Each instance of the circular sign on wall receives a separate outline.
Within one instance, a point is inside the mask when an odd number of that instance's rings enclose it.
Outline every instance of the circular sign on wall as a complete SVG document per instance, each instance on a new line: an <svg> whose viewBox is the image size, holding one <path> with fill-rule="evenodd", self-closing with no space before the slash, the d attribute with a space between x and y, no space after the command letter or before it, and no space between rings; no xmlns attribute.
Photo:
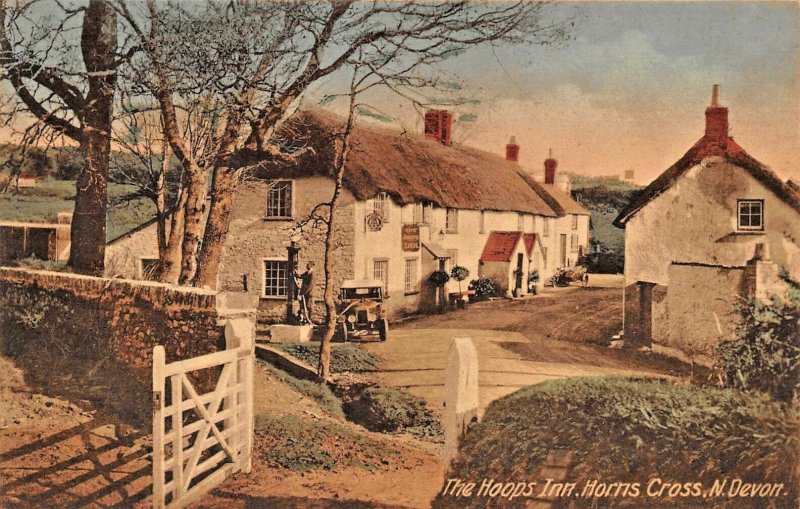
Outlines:
<svg viewBox="0 0 800 509"><path fill-rule="evenodd" d="M366 216L366 224L369 230L373 231L377 231L381 230L384 221L382 216L377 213L372 213Z"/></svg>

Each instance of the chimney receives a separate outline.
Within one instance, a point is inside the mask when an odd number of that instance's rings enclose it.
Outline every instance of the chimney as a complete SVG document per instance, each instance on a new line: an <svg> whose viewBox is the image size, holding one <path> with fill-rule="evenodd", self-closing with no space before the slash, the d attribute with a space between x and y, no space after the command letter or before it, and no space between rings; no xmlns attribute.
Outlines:
<svg viewBox="0 0 800 509"><path fill-rule="evenodd" d="M444 145L451 145L451 136L452 114L446 110L428 110L425 115L424 120L424 129L425 139L439 142Z"/></svg>
<svg viewBox="0 0 800 509"><path fill-rule="evenodd" d="M515 136L512 136L509 142L506 146L506 160L510 162L517 162L519 154L520 146L516 142Z"/></svg>
<svg viewBox="0 0 800 509"><path fill-rule="evenodd" d="M728 132L728 108L719 105L719 84L714 84L712 90L712 96L711 105L705 110L706 122L705 136L708 140L726 147L729 135Z"/></svg>
<svg viewBox="0 0 800 509"><path fill-rule="evenodd" d="M549 157L545 160L544 164L545 168L545 184L554 184L555 182L556 171L558 163L556 159L553 158L552 153L552 148L549 151Z"/></svg>

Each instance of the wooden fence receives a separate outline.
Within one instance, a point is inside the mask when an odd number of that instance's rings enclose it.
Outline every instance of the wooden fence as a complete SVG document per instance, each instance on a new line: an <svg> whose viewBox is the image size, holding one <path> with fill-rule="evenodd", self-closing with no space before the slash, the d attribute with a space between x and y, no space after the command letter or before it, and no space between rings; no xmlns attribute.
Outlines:
<svg viewBox="0 0 800 509"><path fill-rule="evenodd" d="M154 347L153 372L153 508L180 508L192 503L237 471L249 472L251 465L253 426L253 346L249 341L241 346L210 354L166 364L164 347ZM207 381L217 375L214 389L201 394L189 373L203 371Z"/></svg>

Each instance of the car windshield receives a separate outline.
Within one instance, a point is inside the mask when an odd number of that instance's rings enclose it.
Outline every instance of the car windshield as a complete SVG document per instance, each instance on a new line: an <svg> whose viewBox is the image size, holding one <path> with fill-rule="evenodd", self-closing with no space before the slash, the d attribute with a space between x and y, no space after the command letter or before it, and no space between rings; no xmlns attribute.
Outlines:
<svg viewBox="0 0 800 509"><path fill-rule="evenodd" d="M381 287L360 287L358 288L346 288L342 289L342 299L346 300L365 299L381 299Z"/></svg>

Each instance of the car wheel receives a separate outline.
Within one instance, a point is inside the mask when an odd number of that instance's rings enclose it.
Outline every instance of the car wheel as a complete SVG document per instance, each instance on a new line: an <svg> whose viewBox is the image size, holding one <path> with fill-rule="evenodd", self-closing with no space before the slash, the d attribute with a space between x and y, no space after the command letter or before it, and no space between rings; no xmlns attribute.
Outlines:
<svg viewBox="0 0 800 509"><path fill-rule="evenodd" d="M379 321L379 336L381 341L385 341L388 339L389 331L389 327L388 320L384 319Z"/></svg>

